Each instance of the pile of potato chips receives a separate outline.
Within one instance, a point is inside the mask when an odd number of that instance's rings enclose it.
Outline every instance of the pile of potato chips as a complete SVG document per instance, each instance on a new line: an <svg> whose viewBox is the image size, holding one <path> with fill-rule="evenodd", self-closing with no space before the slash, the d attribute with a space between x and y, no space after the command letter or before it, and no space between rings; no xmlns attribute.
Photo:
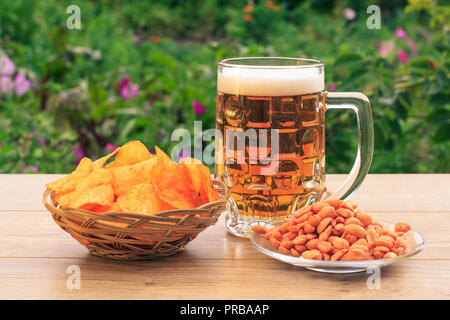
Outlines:
<svg viewBox="0 0 450 320"><path fill-rule="evenodd" d="M189 158L182 159L178 165L170 157L156 146L156 155L150 153L145 145L138 141L130 141L110 154L93 162L87 158L83 158L74 172L58 180L47 184L46 187L51 190L53 199L63 208L77 208L100 213L113 212L120 212L137 213L151 215L163 211L181 209L191 209L219 199L219 195L213 187L212 179L208 168L197 159Z"/></svg>

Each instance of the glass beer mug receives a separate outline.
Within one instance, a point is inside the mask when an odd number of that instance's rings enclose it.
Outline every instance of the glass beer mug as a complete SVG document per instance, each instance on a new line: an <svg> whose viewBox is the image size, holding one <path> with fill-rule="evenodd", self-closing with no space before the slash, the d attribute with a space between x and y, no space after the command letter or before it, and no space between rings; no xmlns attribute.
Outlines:
<svg viewBox="0 0 450 320"><path fill-rule="evenodd" d="M293 58L236 58L223 60L218 63L216 125L218 132L216 140L215 178L224 182L231 191L227 204L226 224L228 231L237 236L246 237L251 236L251 227L256 224L272 223L290 216L294 211L303 206L326 198L347 199L361 184L369 169L373 153L373 128L372 115L369 100L364 94L352 92L342 93L326 92L324 88L324 64L317 60ZM342 184L335 191L328 191L325 185L325 114L327 109L351 109L356 112L359 132L359 141L356 159L350 173Z"/></svg>

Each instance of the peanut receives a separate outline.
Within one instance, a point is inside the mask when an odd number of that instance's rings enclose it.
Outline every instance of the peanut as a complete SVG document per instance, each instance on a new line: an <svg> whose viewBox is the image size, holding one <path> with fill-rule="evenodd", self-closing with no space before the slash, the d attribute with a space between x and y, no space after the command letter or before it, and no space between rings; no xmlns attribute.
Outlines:
<svg viewBox="0 0 450 320"><path fill-rule="evenodd" d="M404 222L399 222L395 224L395 231L398 232L403 232L405 233L411 229L410 225L408 223Z"/></svg>
<svg viewBox="0 0 450 320"><path fill-rule="evenodd" d="M324 241L328 240L329 236L330 236L333 229L332 230L332 225L329 225L321 234L320 232L319 239L320 240Z"/></svg>
<svg viewBox="0 0 450 320"><path fill-rule="evenodd" d="M348 209L352 211L353 211L354 208L353 203L352 203L349 201L345 201L341 204L340 208L343 208Z"/></svg>
<svg viewBox="0 0 450 320"><path fill-rule="evenodd" d="M280 232L278 231L276 231L272 233L272 238L274 238L280 241L282 236Z"/></svg>
<svg viewBox="0 0 450 320"><path fill-rule="evenodd" d="M287 240L283 240L285 241L281 241L280 246L282 246L289 250L290 249L294 247L294 245L293 241Z"/></svg>
<svg viewBox="0 0 450 320"><path fill-rule="evenodd" d="M344 235L343 238L347 240L350 244L352 244L358 240L358 238L356 236L352 235Z"/></svg>
<svg viewBox="0 0 450 320"><path fill-rule="evenodd" d="M311 207L312 206L306 206L298 210L294 213L294 217L297 218L298 218L310 211Z"/></svg>
<svg viewBox="0 0 450 320"><path fill-rule="evenodd" d="M296 237L293 241L294 245L301 245L307 242L307 237L304 235L300 235Z"/></svg>
<svg viewBox="0 0 450 320"><path fill-rule="evenodd" d="M398 256L402 255L403 253L404 255L405 249L406 248L400 247L398 248L393 248L392 251L394 253Z"/></svg>
<svg viewBox="0 0 450 320"><path fill-rule="evenodd" d="M344 230L345 226L343 223L337 223L335 227L334 228L339 235L341 235Z"/></svg>
<svg viewBox="0 0 450 320"><path fill-rule="evenodd" d="M339 250L332 255L330 259L332 261L339 261L348 251L348 249L343 249Z"/></svg>
<svg viewBox="0 0 450 320"><path fill-rule="evenodd" d="M366 237L369 243L374 243L375 239L379 236L377 232L376 233L375 229L370 229L370 228L367 230Z"/></svg>
<svg viewBox="0 0 450 320"><path fill-rule="evenodd" d="M298 225L293 225L288 227L288 231L292 233L298 234L298 230L299 231L301 227L297 224Z"/></svg>
<svg viewBox="0 0 450 320"><path fill-rule="evenodd" d="M309 240L306 244L306 248L310 250L315 249L317 249L317 246L319 242L319 239L313 239Z"/></svg>
<svg viewBox="0 0 450 320"><path fill-rule="evenodd" d="M273 237L271 237L270 240L270 244L274 247L278 249L279 248L281 243L280 242L279 240Z"/></svg>
<svg viewBox="0 0 450 320"><path fill-rule="evenodd" d="M394 230L373 220L371 216L359 209L357 205L348 201L334 200L326 200L297 210L291 218L286 219L280 227L267 228L261 225L256 225L252 227L253 232L263 234L265 239L282 254L289 254L294 257L302 257L306 259L338 261L355 261L381 259L390 259L403 255L407 250L407 240L403 235L411 229L410 225L405 222L398 222L395 226Z"/></svg>
<svg viewBox="0 0 450 320"><path fill-rule="evenodd" d="M282 235L283 234L288 232L287 226L288 225L284 224L283 225L279 227L279 231Z"/></svg>
<svg viewBox="0 0 450 320"><path fill-rule="evenodd" d="M407 244L407 243L406 239L402 238L403 237L398 237L396 240L395 244L395 248L401 248L399 247L406 248Z"/></svg>
<svg viewBox="0 0 450 320"><path fill-rule="evenodd" d="M355 224L359 226L363 226L363 225L360 221L360 220L354 217L347 219L345 223L345 225Z"/></svg>
<svg viewBox="0 0 450 320"><path fill-rule="evenodd" d="M364 251L360 249L356 248L358 249L349 249L349 250L341 259L341 261L358 261L367 260L368 256L368 254Z"/></svg>
<svg viewBox="0 0 450 320"><path fill-rule="evenodd" d="M346 219L353 217L353 212L350 210L343 208L341 208L336 210L337 214Z"/></svg>
<svg viewBox="0 0 450 320"><path fill-rule="evenodd" d="M290 254L290 250L281 245L278 247L278 251L283 254Z"/></svg>
<svg viewBox="0 0 450 320"><path fill-rule="evenodd" d="M329 218L333 218L336 217L336 213L335 209L331 206L324 206L326 207L322 208L318 214L318 215L321 219L329 217Z"/></svg>
<svg viewBox="0 0 450 320"><path fill-rule="evenodd" d="M359 239L354 243L352 244L355 245L363 245L367 247L368 247L368 242L365 238L361 238Z"/></svg>
<svg viewBox="0 0 450 320"><path fill-rule="evenodd" d="M374 244L377 246L383 246L389 248L393 248L395 243L393 239L389 236L383 235L374 240Z"/></svg>
<svg viewBox="0 0 450 320"><path fill-rule="evenodd" d="M300 254L296 249L292 248L290 250L290 254L295 257L300 257Z"/></svg>
<svg viewBox="0 0 450 320"><path fill-rule="evenodd" d="M265 234L267 231L268 230L266 226L260 225L254 225L252 228L253 232L261 234Z"/></svg>
<svg viewBox="0 0 450 320"><path fill-rule="evenodd" d="M358 225L354 224L350 224L345 226L344 231L345 232L349 235L352 235L358 238L364 238L366 235L366 230L362 227Z"/></svg>
<svg viewBox="0 0 450 320"><path fill-rule="evenodd" d="M309 217L308 222L311 226L316 227L318 226L321 220L320 219L318 215L314 215Z"/></svg>
<svg viewBox="0 0 450 320"><path fill-rule="evenodd" d="M354 244L350 246L350 250L357 249L361 250L368 253L368 249L367 246L366 246L359 244Z"/></svg>
<svg viewBox="0 0 450 320"><path fill-rule="evenodd" d="M318 202L314 203L311 207L311 209L313 213L317 213L321 211L324 207L329 206L327 203L323 202Z"/></svg>
<svg viewBox="0 0 450 320"><path fill-rule="evenodd" d="M363 223L363 225L367 227L368 226L373 223L372 222L373 220L371 216L362 211L357 211L356 214L356 218Z"/></svg>
<svg viewBox="0 0 450 320"><path fill-rule="evenodd" d="M295 250L301 254L302 252L306 250L306 246L304 245L295 245Z"/></svg>
<svg viewBox="0 0 450 320"><path fill-rule="evenodd" d="M309 240L318 238L317 234L313 233L308 233L310 234L306 234L306 238Z"/></svg>
<svg viewBox="0 0 450 320"><path fill-rule="evenodd" d="M308 221L309 217L310 217L314 214L310 211L308 212L297 219L294 220L296 224L300 224L304 222Z"/></svg>
<svg viewBox="0 0 450 320"><path fill-rule="evenodd" d="M286 238L287 240L291 240L295 239L298 235L299 234L295 233L290 232L286 234Z"/></svg>
<svg viewBox="0 0 450 320"><path fill-rule="evenodd" d="M335 248L340 249L345 249L349 248L350 245L348 241L342 238L335 238L332 243Z"/></svg>
<svg viewBox="0 0 450 320"><path fill-rule="evenodd" d="M307 250L303 252L302 253L302 257L305 259L318 260L322 260L322 253L318 250L315 249L311 250Z"/></svg>
<svg viewBox="0 0 450 320"><path fill-rule="evenodd" d="M317 245L317 248L323 253L328 253L332 248L332 244L330 242L326 241L319 241Z"/></svg>
<svg viewBox="0 0 450 320"><path fill-rule="evenodd" d="M324 202L335 208L336 209L338 209L343 201L334 199L329 199L331 200L327 200Z"/></svg>
<svg viewBox="0 0 450 320"><path fill-rule="evenodd" d="M310 224L308 223L309 222L305 223L304 229L305 233L313 233L315 231L315 227Z"/></svg>
<svg viewBox="0 0 450 320"><path fill-rule="evenodd" d="M397 257L397 255L393 252L390 252L386 253L383 257L383 259L388 259Z"/></svg>
<svg viewBox="0 0 450 320"><path fill-rule="evenodd" d="M317 233L319 234L323 232L328 225L332 220L333 219L329 217L324 219L319 223L319 225L317 227Z"/></svg>

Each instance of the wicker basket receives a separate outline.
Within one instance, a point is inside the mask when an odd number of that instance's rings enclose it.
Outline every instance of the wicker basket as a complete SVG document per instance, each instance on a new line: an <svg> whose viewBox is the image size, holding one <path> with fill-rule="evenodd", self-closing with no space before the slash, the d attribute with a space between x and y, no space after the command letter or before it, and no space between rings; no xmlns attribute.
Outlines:
<svg viewBox="0 0 450 320"><path fill-rule="evenodd" d="M147 260L170 256L182 251L188 243L209 226L216 223L225 206L225 201L229 193L223 183L215 180L213 185L220 195L221 200L208 203L195 209L167 211L151 215L128 213L97 213L79 209L66 208L62 209L50 196L52 192L48 189L44 192L43 199L44 206L52 213L53 219L61 228L69 233L90 251L94 255L120 260Z"/></svg>

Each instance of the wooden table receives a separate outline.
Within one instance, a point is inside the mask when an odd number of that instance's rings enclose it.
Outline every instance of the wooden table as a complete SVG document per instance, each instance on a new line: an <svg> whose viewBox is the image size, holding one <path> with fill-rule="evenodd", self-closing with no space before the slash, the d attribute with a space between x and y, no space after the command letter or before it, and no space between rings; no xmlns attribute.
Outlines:
<svg viewBox="0 0 450 320"><path fill-rule="evenodd" d="M369 289L367 285L368 273L340 275L319 273L273 260L255 250L248 241L234 237L225 231L223 217L218 223L201 234L181 254L158 261L117 262L93 256L83 247L56 225L41 203L44 183L56 179L59 175L0 175L0 299L7 299L414 299L450 299L450 175L390 174L386 175L369 175L352 200L376 218L387 222L408 221L418 231L425 235L427 242L426 248L419 254L403 262L381 269L381 289ZM81 273L81 289L67 289L68 266L79 266ZM344 176L330 174L327 185L336 185Z"/></svg>

